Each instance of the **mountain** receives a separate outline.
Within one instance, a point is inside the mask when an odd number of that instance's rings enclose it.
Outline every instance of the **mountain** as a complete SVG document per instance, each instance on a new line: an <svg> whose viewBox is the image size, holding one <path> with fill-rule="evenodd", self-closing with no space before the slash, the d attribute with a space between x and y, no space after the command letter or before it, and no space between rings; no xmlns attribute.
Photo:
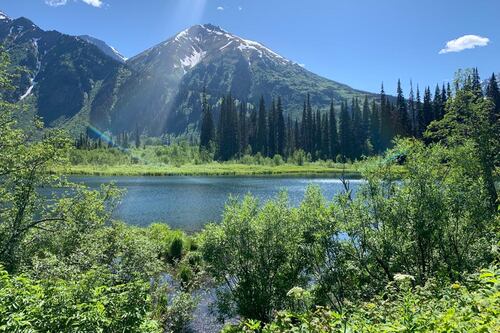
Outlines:
<svg viewBox="0 0 500 333"><path fill-rule="evenodd" d="M238 100L257 105L258 99L263 95L269 105L272 98L281 96L285 110L294 117L300 116L306 96L310 93L312 105L326 110L332 100L338 105L342 100L368 95L371 99L377 96L319 76L257 42L242 38L213 25L196 25L126 61L119 53L104 42L89 36L71 36L55 31L43 31L27 18L12 19L0 11L0 42L10 55L13 65L23 68L16 82L17 89L9 96L12 100L30 104L49 126L64 126L77 133L90 125L100 130L115 133L138 130L149 135L160 135L166 132L179 133L196 128L201 114L201 93L205 89L209 98L209 102L216 110L221 97L229 93Z"/></svg>
<svg viewBox="0 0 500 333"><path fill-rule="evenodd" d="M182 132L191 124L196 124L200 117L201 110L200 95L205 87L209 95L211 104L216 105L221 96L231 92L237 99L256 104L261 95L269 102L273 98L281 96L286 110L296 117L301 112L306 94L310 92L312 104L325 109L333 99L336 104L347 98L368 96L375 97L371 94L353 89L346 85L323 78L308 71L296 63L285 58L259 43L239 37L213 25L207 24L194 26L128 60L129 71L117 74L112 80L104 83L103 88L96 97L92 111L92 119L99 127L115 131L132 131L136 126L150 133L157 134L164 132Z"/></svg>
<svg viewBox="0 0 500 333"><path fill-rule="evenodd" d="M3 48L9 53L13 67L21 68L15 83L16 89L10 96L10 100L30 103L36 111L44 120L47 125L63 125L76 119L79 124L88 123L91 100L99 89L102 82L110 75L118 71L122 64L103 53L98 47L78 37L66 35L56 31L44 31L27 18L12 19L1 12L0 17L0 42Z"/></svg>
<svg viewBox="0 0 500 333"><path fill-rule="evenodd" d="M119 52L114 47L110 46L103 41L88 35L82 35L78 37L96 46L103 52L107 55L116 60L123 63L128 59Z"/></svg>

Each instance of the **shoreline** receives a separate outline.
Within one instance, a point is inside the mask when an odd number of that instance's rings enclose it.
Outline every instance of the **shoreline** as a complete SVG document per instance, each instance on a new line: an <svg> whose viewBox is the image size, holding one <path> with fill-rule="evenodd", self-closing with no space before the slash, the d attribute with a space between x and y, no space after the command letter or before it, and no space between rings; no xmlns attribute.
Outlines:
<svg viewBox="0 0 500 333"><path fill-rule="evenodd" d="M361 173L355 166L351 165L344 167L331 167L315 165L308 165L304 166L290 165L271 166L263 165L225 164L202 164L200 165L186 165L178 167L172 166L119 165L115 166L81 165L75 165L64 167L56 167L49 170L49 174L59 174L77 176L79 175L84 176L267 176L271 177L276 176L310 176L335 175L339 176L343 174L347 177L360 177Z"/></svg>

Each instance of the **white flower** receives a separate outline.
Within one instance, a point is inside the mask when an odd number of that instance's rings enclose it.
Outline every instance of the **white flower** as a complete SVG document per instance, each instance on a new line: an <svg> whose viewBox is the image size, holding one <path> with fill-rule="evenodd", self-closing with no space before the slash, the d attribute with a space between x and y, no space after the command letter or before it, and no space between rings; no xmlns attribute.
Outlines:
<svg viewBox="0 0 500 333"><path fill-rule="evenodd" d="M394 275L394 280L397 281L407 281L405 280L411 281L415 281L415 279L412 275L404 274L403 274L398 273Z"/></svg>

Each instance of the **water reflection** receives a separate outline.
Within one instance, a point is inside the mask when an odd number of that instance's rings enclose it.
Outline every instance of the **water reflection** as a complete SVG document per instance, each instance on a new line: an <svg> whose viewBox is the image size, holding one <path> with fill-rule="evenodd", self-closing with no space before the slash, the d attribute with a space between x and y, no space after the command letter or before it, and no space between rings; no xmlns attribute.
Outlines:
<svg viewBox="0 0 500 333"><path fill-rule="evenodd" d="M103 184L113 182L119 187L126 190L126 194L115 212L115 217L131 224L143 226L156 222L166 222L174 228L179 228L189 232L201 229L203 225L211 221L219 221L225 204L230 194L239 198L250 193L257 197L261 202L274 198L282 189L287 191L292 205L298 205L303 198L307 186L311 184L319 186L323 194L328 199L343 190L342 182L337 178L271 177L70 177L71 181L85 184L93 189L97 189ZM350 179L351 190L355 191L363 181L358 179Z"/></svg>

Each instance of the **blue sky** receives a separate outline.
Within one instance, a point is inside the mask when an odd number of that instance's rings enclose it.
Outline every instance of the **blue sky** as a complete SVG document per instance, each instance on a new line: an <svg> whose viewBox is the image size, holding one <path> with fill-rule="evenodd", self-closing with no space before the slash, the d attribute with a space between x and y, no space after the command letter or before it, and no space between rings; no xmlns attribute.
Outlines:
<svg viewBox="0 0 500 333"><path fill-rule="evenodd" d="M390 93L394 93L397 79L401 79L407 91L410 80L421 85L433 85L452 79L456 69L477 66L484 77L500 71L500 0L492 0L292 0L0 0L0 9L12 17L26 16L45 30L53 29L73 35L87 34L100 38L130 57L196 23L212 23L240 36L260 42L289 59L305 65L311 71L328 78L368 91L378 91L382 80ZM467 35L469 36L450 43L447 51L458 51L462 48L477 45L474 49L466 49L460 52L444 52L446 43Z"/></svg>

